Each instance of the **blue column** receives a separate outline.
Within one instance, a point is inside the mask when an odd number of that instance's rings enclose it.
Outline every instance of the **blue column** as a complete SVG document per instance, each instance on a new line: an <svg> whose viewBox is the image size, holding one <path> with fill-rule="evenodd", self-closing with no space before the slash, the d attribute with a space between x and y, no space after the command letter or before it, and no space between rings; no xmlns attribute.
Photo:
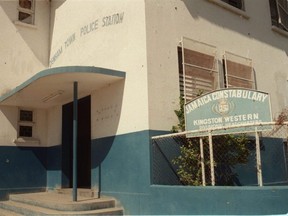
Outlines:
<svg viewBox="0 0 288 216"><path fill-rule="evenodd" d="M74 86L73 93L74 91L73 106L73 201L77 201L77 141L78 133L77 129L78 119L78 82L74 82Z"/></svg>

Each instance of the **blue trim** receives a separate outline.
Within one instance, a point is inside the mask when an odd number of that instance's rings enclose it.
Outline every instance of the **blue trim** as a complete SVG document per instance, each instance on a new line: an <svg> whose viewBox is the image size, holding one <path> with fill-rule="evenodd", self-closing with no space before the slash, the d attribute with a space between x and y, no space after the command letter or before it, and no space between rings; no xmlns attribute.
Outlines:
<svg viewBox="0 0 288 216"><path fill-rule="evenodd" d="M125 72L108 69L98 67L88 66L66 66L62 67L59 67L46 69L36 74L32 77L18 86L16 88L1 96L0 97L0 103L31 84L32 83L41 78L51 75L61 74L70 73L91 73L107 75L117 77L123 78L127 77Z"/></svg>

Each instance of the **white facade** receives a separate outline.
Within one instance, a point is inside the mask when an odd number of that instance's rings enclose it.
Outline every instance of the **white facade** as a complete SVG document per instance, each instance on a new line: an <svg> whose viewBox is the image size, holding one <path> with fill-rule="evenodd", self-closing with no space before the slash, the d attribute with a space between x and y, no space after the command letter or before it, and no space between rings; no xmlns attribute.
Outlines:
<svg viewBox="0 0 288 216"><path fill-rule="evenodd" d="M219 63L219 73L223 72L222 58L226 50L237 55L252 59L253 70L255 71L256 78L257 90L266 92L270 94L271 100L273 117L276 117L281 112L282 108L287 106L287 89L288 59L287 55L288 45L287 31L284 36L272 29L269 7L269 1L256 0L254 1L245 1L245 12L229 7L229 9L221 7L226 3L219 1L154 1L146 0L147 49L148 55L149 104L150 128L155 129L169 129L169 125L173 122L173 116L170 111L178 104L179 88L178 80L177 46L181 46L180 42L182 37L189 38L204 43L215 46L217 51L216 58Z"/></svg>
<svg viewBox="0 0 288 216"><path fill-rule="evenodd" d="M190 100L201 90L199 83L210 91L227 87L244 87L231 84L233 76L242 81L249 87L270 94L272 113L274 119L288 106L287 85L288 77L288 6L284 0L10 0L0 0L0 102L0 199L7 199L9 193L50 190L57 188L71 188L76 181L78 188L90 188L108 196L114 196L125 209L125 213L133 215L200 214L246 214L287 214L287 187L281 183L287 183L286 154L286 144L282 138L268 139L263 138L263 181L268 187L250 187L256 185L255 164L251 160L243 174L244 184L249 187L183 187L169 160L180 152L178 140L169 140L161 146L150 138L156 135L170 133L173 126L179 123L174 111L179 109L179 99L183 94L183 90L192 89L191 97L184 96ZM228 62L227 51L249 63ZM276 19L275 3L287 9L280 19ZM77 102L79 111L77 122L73 104ZM242 71L248 71L249 79L243 76ZM74 136L78 121L78 139ZM186 71L190 80L186 83ZM231 65L236 69L232 74Z"/></svg>
<svg viewBox="0 0 288 216"><path fill-rule="evenodd" d="M155 130L168 131L178 122L173 110L178 109L179 95L179 76L177 47L181 47L181 41L184 37L215 46L217 51L216 58L219 64L219 74L223 73L222 61L223 55L226 51L251 59L256 76L257 90L269 93L271 97L272 111L275 118L288 103L287 92L288 40L287 31L282 34L272 29L268 0L245 1L245 12L235 9L218 0L209 1L205 0L188 1L184 0L139 0L79 1L75 0L59 1L52 1L44 0L35 2L35 25L23 24L17 20L17 9L18 1L0 1L0 23L4 30L0 34L0 74L1 78L0 91L2 95L10 91L39 72L45 69L67 66L92 66L126 72L125 80L102 87L91 93L91 123L92 139L146 130ZM40 140L40 146L60 145L61 141L61 115L62 105L46 109L34 109L37 121L35 125L35 138ZM17 137L18 107L1 107L0 123L5 130L0 130L0 145L15 145L14 141ZM223 87L219 83L218 88Z"/></svg>

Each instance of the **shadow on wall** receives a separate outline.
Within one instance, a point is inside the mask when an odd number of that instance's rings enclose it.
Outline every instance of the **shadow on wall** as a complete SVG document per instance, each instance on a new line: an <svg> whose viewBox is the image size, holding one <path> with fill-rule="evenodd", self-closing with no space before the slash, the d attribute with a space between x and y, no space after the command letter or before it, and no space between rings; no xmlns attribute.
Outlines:
<svg viewBox="0 0 288 216"><path fill-rule="evenodd" d="M1 124L0 137L1 142L0 153L0 200L8 198L8 194L14 192L24 192L44 190L46 187L46 165L47 167L46 158L46 148L18 146L14 146L12 142L12 138L17 136L16 127L17 129L18 115L18 107L2 106L0 108L0 120Z"/></svg>
<svg viewBox="0 0 288 216"><path fill-rule="evenodd" d="M92 169L100 165L107 155L113 143L115 136L113 136L117 133L122 107L123 99L123 95L125 80L114 83L114 84L102 89L92 96L92 100L94 103L91 108L92 120L91 124L92 126L92 137L105 137L105 143L101 142L102 139L97 138L92 141L92 150L91 148L92 156Z"/></svg>
<svg viewBox="0 0 288 216"><path fill-rule="evenodd" d="M6 17L3 21L5 35L2 35L6 38L1 41L5 41L9 44L10 42L10 55L15 55L12 61L12 64L15 60L15 64L21 64L25 63L25 67L31 67L27 61L29 60L30 53L35 57L35 61L37 59L41 65L45 66L48 62L49 34L49 20L50 6L48 1L37 1L35 7L35 24L27 24L24 22L18 21L18 9L19 5L18 1L1 1L0 4ZM24 54L26 58L22 58ZM25 54L21 53L25 51ZM17 44L16 49L15 44ZM14 50L17 49L17 52ZM29 55L26 54L29 53ZM31 59L30 62L31 65Z"/></svg>
<svg viewBox="0 0 288 216"><path fill-rule="evenodd" d="M18 108L16 107L4 106L0 106L0 115L1 127L0 138L1 142L6 142L4 143L0 143L0 144L4 144L6 145L12 141L11 139L12 135L11 132L14 131L15 133L15 139L17 135L17 133L16 135L18 120ZM1 112L3 116L2 118L1 116Z"/></svg>
<svg viewBox="0 0 288 216"><path fill-rule="evenodd" d="M62 6L66 1L67 0L56 0L58 1L52 0L50 4L50 34L49 32L50 36L50 40L51 39L54 31L55 15L58 8ZM49 45L50 47L51 50L51 40Z"/></svg>
<svg viewBox="0 0 288 216"><path fill-rule="evenodd" d="M95 93L92 97L92 101L95 101L91 108L91 113L92 137L96 137L91 141L91 162L92 182L92 186L98 185L101 191L101 165L109 153L111 148L113 145L119 125L120 117L122 108L124 87L125 85L125 80L119 81L100 90Z"/></svg>
<svg viewBox="0 0 288 216"><path fill-rule="evenodd" d="M281 36L271 30L272 24L270 16L270 13L264 13L264 11L269 10L269 5L268 1L259 8L259 3L259 1L249 1L249 5L247 2L247 15L254 18L246 19L244 18L211 2L207 1L198 1L182 0L194 20L205 19L210 22L222 28L224 32L226 28L227 29L240 33L242 35L252 39L254 38L267 44L271 45L287 52L287 45L285 48L283 40L275 40L275 35L281 37ZM260 9L258 11L262 10L263 12L260 17L255 14L248 13L253 9L258 8ZM236 16L231 19L231 14ZM207 33L209 34L209 30L206 29ZM267 34L270 30L271 34ZM204 3L207 6L203 7ZM223 13L225 11L228 13ZM265 16L262 14L266 14ZM254 27L257 26L257 28Z"/></svg>

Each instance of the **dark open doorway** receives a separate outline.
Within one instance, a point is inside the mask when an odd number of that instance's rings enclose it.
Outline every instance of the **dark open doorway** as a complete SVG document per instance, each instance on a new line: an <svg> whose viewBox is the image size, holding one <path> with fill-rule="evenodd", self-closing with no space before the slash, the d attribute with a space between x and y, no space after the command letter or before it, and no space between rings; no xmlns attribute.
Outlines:
<svg viewBox="0 0 288 216"><path fill-rule="evenodd" d="M77 175L78 181L77 188L91 188L91 100L90 95L86 97L78 100L78 136L77 155L78 159L77 170L78 174ZM63 105L62 110L62 173L62 188L71 188L73 184L73 180L72 178L73 174L72 169L73 171L73 157L72 159L73 153L73 114L73 102Z"/></svg>

